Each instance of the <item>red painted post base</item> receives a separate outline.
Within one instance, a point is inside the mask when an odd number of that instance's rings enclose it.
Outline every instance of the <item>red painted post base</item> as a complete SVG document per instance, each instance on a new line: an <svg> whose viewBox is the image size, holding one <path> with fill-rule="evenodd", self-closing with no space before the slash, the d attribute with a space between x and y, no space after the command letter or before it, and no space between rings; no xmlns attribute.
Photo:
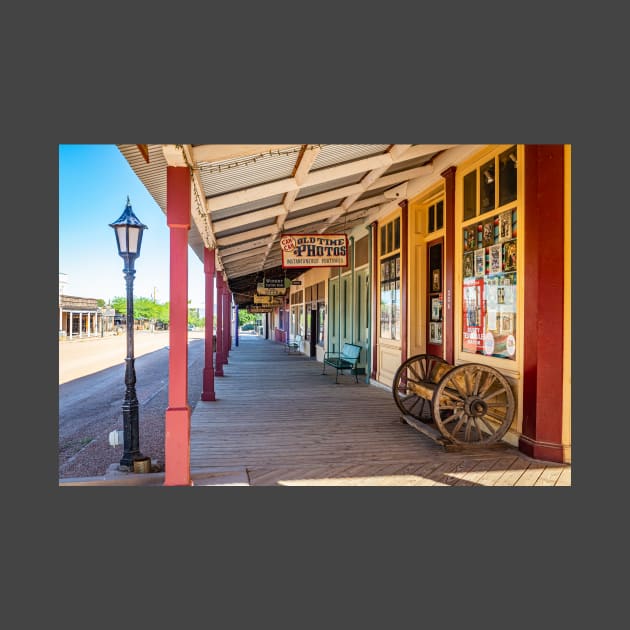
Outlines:
<svg viewBox="0 0 630 630"><path fill-rule="evenodd" d="M201 395L201 401L216 401L215 391L213 390L214 378L214 368L203 368L203 389Z"/></svg>
<svg viewBox="0 0 630 630"><path fill-rule="evenodd" d="M191 486L190 469L190 407L180 408L170 408L166 409L165 430L165 460L166 464L164 486Z"/></svg>
<svg viewBox="0 0 630 630"><path fill-rule="evenodd" d="M563 452L563 448L561 444L538 441L534 441L526 436L521 435L519 438L519 443L518 447L519 451L532 458L551 462L564 463Z"/></svg>

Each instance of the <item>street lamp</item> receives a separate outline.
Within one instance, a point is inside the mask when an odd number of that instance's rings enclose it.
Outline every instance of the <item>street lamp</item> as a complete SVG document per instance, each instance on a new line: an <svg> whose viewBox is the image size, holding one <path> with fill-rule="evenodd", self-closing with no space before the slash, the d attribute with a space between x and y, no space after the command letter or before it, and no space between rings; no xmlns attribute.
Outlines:
<svg viewBox="0 0 630 630"><path fill-rule="evenodd" d="M133 471L137 468L144 471L150 458L143 456L139 449L139 424L138 401L135 388L136 379L134 363L133 294L133 284L135 273L134 264L136 259L140 254L142 235L147 226L141 223L132 210L128 196L126 206L119 219L108 225L114 229L119 253L125 263L123 270L126 279L127 301L127 350L125 379L126 389L123 405L124 451L120 464L121 469Z"/></svg>

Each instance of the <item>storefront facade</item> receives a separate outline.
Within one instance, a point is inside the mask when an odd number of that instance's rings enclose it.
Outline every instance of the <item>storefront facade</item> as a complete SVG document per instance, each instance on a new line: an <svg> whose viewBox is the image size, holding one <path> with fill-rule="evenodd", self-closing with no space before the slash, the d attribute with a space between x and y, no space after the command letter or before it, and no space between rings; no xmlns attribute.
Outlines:
<svg viewBox="0 0 630 630"><path fill-rule="evenodd" d="M351 258L346 268L329 268L323 303L319 270L306 272L301 278L304 287L291 287L291 335L309 333L314 312L328 314L322 342L313 356L307 343L304 352L320 361L324 350L336 351L347 341L366 348L359 365L374 384L391 387L397 369L406 358L419 354L434 354L455 365L477 363L495 368L510 382L517 404L514 422L504 439L535 459L571 463L570 284L570 145L487 145L440 173L441 178L397 203L395 208L349 234Z"/></svg>

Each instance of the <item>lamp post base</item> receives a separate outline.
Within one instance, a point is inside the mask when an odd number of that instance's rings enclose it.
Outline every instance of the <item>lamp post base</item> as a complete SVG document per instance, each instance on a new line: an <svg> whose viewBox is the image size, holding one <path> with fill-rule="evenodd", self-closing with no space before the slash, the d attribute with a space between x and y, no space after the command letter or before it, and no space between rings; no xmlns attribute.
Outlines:
<svg viewBox="0 0 630 630"><path fill-rule="evenodd" d="M152 468L151 457L140 456L139 458L132 460L134 461L128 464L121 461L117 468L119 472L140 473L150 473Z"/></svg>

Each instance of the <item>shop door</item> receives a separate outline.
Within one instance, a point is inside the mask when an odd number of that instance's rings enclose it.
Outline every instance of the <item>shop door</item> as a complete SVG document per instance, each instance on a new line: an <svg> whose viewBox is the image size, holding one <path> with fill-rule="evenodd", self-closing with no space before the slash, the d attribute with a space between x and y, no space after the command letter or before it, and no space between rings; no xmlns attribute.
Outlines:
<svg viewBox="0 0 630 630"><path fill-rule="evenodd" d="M444 358L443 323L443 238L427 244L427 315L426 319L427 325L426 335L427 343L427 353Z"/></svg>

